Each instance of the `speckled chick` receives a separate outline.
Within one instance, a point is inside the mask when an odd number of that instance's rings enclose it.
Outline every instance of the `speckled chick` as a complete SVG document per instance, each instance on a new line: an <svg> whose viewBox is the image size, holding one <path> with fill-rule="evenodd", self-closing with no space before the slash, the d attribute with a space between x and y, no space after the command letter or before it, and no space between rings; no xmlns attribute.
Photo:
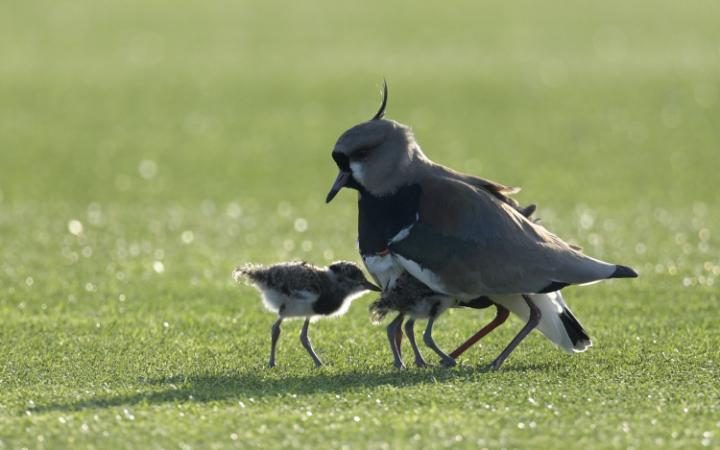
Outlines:
<svg viewBox="0 0 720 450"><path fill-rule="evenodd" d="M312 358L317 368L323 364L315 352L308 337L308 326L312 320L325 316L339 316L347 312L353 300L369 290L379 291L380 289L368 281L359 267L352 262L338 261L326 267L318 267L305 262L290 262L264 266L250 264L236 268L233 272L233 278L238 281L244 279L260 291L264 305L269 311L277 313L278 317L271 330L271 348L269 367L274 367L277 342L280 334L281 323L285 318L304 317L305 319L300 338L302 344Z"/></svg>
<svg viewBox="0 0 720 450"><path fill-rule="evenodd" d="M416 343L414 333L414 322L418 319L429 319L423 337L425 344L440 356L442 365L449 367L455 365L455 360L439 348L432 336L432 329L435 320L450 307L468 307L480 309L494 305L489 299L482 297L468 301L459 301L452 297L437 293L415 278L407 272L403 272L398 278L394 286L384 291L379 299L371 304L370 311L373 321L379 322L391 311L399 312L397 316L387 327L388 340L394 359L394 365L398 368L405 368L401 355L400 343L402 331L402 323L406 314L409 318L404 325L406 335L409 340L415 356L415 363L419 368L428 366Z"/></svg>

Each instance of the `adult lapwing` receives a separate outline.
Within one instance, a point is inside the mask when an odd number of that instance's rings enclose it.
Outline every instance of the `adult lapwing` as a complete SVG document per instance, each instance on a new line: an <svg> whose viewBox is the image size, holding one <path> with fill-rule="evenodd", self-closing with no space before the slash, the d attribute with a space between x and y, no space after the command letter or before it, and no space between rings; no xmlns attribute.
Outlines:
<svg viewBox="0 0 720 450"><path fill-rule="evenodd" d="M458 172L430 160L421 149L409 127L384 118L387 101L387 87L385 83L382 106L372 119L354 126L342 134L335 145L332 155L340 171L325 201L330 202L341 188L347 187L359 190L359 236L360 250L368 270L383 288L389 288L404 270L435 291L464 301L487 295L498 304L501 296L519 296L528 313L526 325L490 366L497 369L524 337L541 322L543 309L537 302L553 305L556 299L546 296L572 284L587 284L606 279L636 277L637 273L630 267L609 263L587 256L540 225L526 218L510 195L518 190L491 181Z"/></svg>

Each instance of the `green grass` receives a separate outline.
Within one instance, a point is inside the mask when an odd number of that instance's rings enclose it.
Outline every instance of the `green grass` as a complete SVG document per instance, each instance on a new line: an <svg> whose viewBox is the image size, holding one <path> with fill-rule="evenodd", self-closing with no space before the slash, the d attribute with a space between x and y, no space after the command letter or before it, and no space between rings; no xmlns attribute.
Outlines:
<svg viewBox="0 0 720 450"><path fill-rule="evenodd" d="M716 2L544 2L426 3L248 2L151 1L57 2L0 2L0 448L509 448L683 448L720 446L719 213L717 170L720 165L720 15ZM519 200L538 203L545 225L595 256L630 265L641 271L641 278L566 290L566 299L596 342L588 353L568 357L534 332L496 374L482 371L522 325L515 319L465 354L458 368L394 371L382 328L368 323L369 296L356 302L347 317L315 323L310 334L327 366L316 371L298 341L299 321L285 324L275 370L265 369L272 320L253 291L230 281L231 268L245 261L270 262L300 257L320 264L337 258L356 259L354 195L345 191L329 206L322 202L336 171L328 155L338 134L376 111L382 76L390 83L389 117L411 124L426 153L438 162L524 188ZM448 351L490 319L490 312L452 311L436 325L436 338ZM78 236L68 230L73 219L84 225ZM304 232L294 229L299 217L309 224Z"/></svg>

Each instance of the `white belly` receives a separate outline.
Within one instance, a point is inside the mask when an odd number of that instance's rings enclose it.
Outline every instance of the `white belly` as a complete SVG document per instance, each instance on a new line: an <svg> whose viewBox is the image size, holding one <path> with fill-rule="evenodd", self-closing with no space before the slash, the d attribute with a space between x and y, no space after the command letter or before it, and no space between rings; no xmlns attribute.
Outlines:
<svg viewBox="0 0 720 450"><path fill-rule="evenodd" d="M383 256L379 255L365 256L362 258L367 269L383 290L385 290L393 287L398 277L404 272L404 268L389 254Z"/></svg>
<svg viewBox="0 0 720 450"><path fill-rule="evenodd" d="M281 292L263 285L257 284L262 294L263 304L268 311L276 313L281 317L285 318L294 317L306 317L314 315L313 304L318 299L318 294L308 291L298 291L293 293L293 295L287 295Z"/></svg>
<svg viewBox="0 0 720 450"><path fill-rule="evenodd" d="M447 295L451 295L461 300L465 300L476 297L478 295L472 296L456 293L449 293L439 277L434 273L428 269L424 269L418 264L411 260L404 258L399 255L394 255L399 264L412 275L434 291L440 293Z"/></svg>

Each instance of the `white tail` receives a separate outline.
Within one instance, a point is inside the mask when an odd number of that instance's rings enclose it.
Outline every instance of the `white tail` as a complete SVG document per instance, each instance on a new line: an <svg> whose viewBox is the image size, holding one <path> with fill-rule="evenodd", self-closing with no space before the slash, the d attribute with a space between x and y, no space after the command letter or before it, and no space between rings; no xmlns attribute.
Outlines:
<svg viewBox="0 0 720 450"><path fill-rule="evenodd" d="M530 298L541 311L542 316L537 328L543 335L559 347L569 353L585 351L592 346L592 342L587 333L565 303L560 291L541 294L529 294ZM510 295L506 296L492 296L491 300L503 306L526 322L529 317L529 308L521 295Z"/></svg>

